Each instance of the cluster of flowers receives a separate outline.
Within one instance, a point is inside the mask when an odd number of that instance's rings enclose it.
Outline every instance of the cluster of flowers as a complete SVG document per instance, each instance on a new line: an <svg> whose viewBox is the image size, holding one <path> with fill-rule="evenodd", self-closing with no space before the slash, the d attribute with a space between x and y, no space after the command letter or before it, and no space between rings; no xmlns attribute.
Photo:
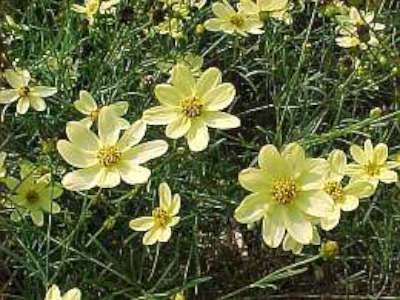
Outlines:
<svg viewBox="0 0 400 300"><path fill-rule="evenodd" d="M294 253L300 253L304 245L313 244L320 244L319 227L327 231L332 229L338 225L342 211L353 211L359 206L359 199L368 198L374 194L379 182L387 184L397 182L399 177L393 169L400 167L399 163L392 161L388 161L388 146L382 143L373 147L371 140L366 140L363 149L356 145L350 146L350 153L355 162L348 164L345 153L340 150L335 150L330 153L327 159L306 157L304 149L297 143L288 144L280 153L274 145L267 145L262 148L258 157L259 168L250 168L242 171L239 175L239 182L244 188L252 193L244 199L235 212L235 217L238 222L246 224L251 224L262 220L262 234L264 242L269 246L275 248L283 242L283 250L290 250Z"/></svg>

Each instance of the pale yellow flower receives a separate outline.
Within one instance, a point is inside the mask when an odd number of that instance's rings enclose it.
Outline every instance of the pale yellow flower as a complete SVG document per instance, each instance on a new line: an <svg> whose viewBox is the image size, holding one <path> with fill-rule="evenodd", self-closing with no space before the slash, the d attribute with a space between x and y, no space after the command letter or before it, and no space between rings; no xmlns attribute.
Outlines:
<svg viewBox="0 0 400 300"><path fill-rule="evenodd" d="M180 212L181 200L179 194L172 195L171 191L167 183L161 183L159 187L159 196L160 206L153 209L151 217L141 217L131 220L129 223L130 229L138 231L146 231L143 237L143 245L152 245L158 241L161 242L166 242L170 239L172 232L171 227L175 226L179 221L180 217L176 215Z"/></svg>
<svg viewBox="0 0 400 300"><path fill-rule="evenodd" d="M386 27L382 24L374 22L374 12L369 12L359 11L356 7L351 7L348 16L337 16L337 19L340 24L336 31L342 36L336 38L336 43L341 47L345 48L360 47L361 50L364 50L368 48L368 46L373 46L375 47L379 45L379 42L374 32L382 30Z"/></svg>
<svg viewBox="0 0 400 300"><path fill-rule="evenodd" d="M269 18L277 19L278 20L283 21L288 24L292 24L292 17L288 10L292 7L288 4L288 0L258 0L256 3L252 0L241 0L239 4L239 10L247 14L254 14L259 16L261 20L266 20Z"/></svg>
<svg viewBox="0 0 400 300"><path fill-rule="evenodd" d="M341 211L351 211L356 209L359 204L359 199L370 197L375 191L375 186L364 180L351 181L345 186L343 186L342 181L344 177L347 166L347 161L345 153L340 150L333 150L328 157L328 171L324 177L324 189L332 199L334 203L332 210L326 217L321 219L321 227L325 230L330 230L337 226L339 222L341 214Z"/></svg>
<svg viewBox="0 0 400 300"><path fill-rule="evenodd" d="M23 161L20 164L20 180L12 177L7 177L2 180L7 186L10 191L9 198L14 209L10 216L13 221L20 221L25 215L29 215L36 226L43 226L44 222L44 212L55 214L59 213L61 210L60 206L53 200L58 198L63 194L63 189L57 184L53 184L50 180L50 173L41 175L36 174L37 169L31 162Z"/></svg>
<svg viewBox="0 0 400 300"><path fill-rule="evenodd" d="M0 178L2 178L6 176L7 171L4 164L5 164L5 160L7 156L8 155L4 152L0 152Z"/></svg>
<svg viewBox="0 0 400 300"><path fill-rule="evenodd" d="M80 300L81 298L81 291L77 288L70 289L70 290L63 295L61 297L61 293L57 285L52 285L48 290L47 292L44 300Z"/></svg>
<svg viewBox="0 0 400 300"><path fill-rule="evenodd" d="M144 122L138 121L131 125L119 139L121 129L119 125L109 121L111 112L107 108L100 111L98 122L98 136L80 122L70 122L67 124L66 131L69 141L65 140L58 141L57 148L62 157L70 164L75 167L80 169L69 173L64 176L62 183L66 189L77 191L90 189L96 186L103 188L112 188L119 185L121 180L131 185L146 183L152 171L139 165L165 154L168 148L168 144L162 140L156 140L140 144L139 143L145 135L146 127Z"/></svg>
<svg viewBox="0 0 400 300"><path fill-rule="evenodd" d="M285 237L282 244L282 247L284 251L291 251L292 253L297 255L301 253L304 247L305 246L301 243L300 243L293 238L291 237L289 233L286 233ZM312 228L312 238L310 242L310 244L315 245L319 245L321 241L318 231L317 227L314 225Z"/></svg>
<svg viewBox="0 0 400 300"><path fill-rule="evenodd" d="M57 92L56 88L44 86L30 86L29 84L31 77L27 70L16 71L9 69L5 71L5 76L6 80L12 89L0 90L0 104L9 104L18 101L17 106L17 114L25 114L31 105L36 111L44 111L46 108L46 104L43 98L48 97L53 95Z"/></svg>
<svg viewBox="0 0 400 300"><path fill-rule="evenodd" d="M235 128L240 126L240 120L236 117L224 112L219 111L230 105L234 98L235 94L235 87L230 83L222 83L222 76L220 71L216 68L210 68L201 74L200 78L196 80L188 67L179 63L173 69L170 84L160 84L155 87L155 94L161 105L146 110L143 115L143 120L149 124L154 125L167 125L166 132L167 137L177 139L185 136L187 140L189 147L192 151L201 151L207 148L209 141L209 136L208 127L223 129Z"/></svg>
<svg viewBox="0 0 400 300"><path fill-rule="evenodd" d="M226 1L213 3L212 6L213 13L215 14L216 18L212 18L208 20L203 24L205 28L210 31L222 31L229 34L238 34L246 37L248 33L253 34L259 34L263 33L262 28L264 24L260 19L258 14L253 11L241 9L245 4L248 5L249 0L241 0L238 6L238 12Z"/></svg>
<svg viewBox="0 0 400 300"><path fill-rule="evenodd" d="M129 106L128 102L124 101L119 101L114 103L107 106L99 107L91 95L91 94L86 91L82 90L79 94L79 100L76 100L73 104L76 109L83 114L89 116L79 121L85 124L89 129L93 124L93 122L96 122L98 118L101 109L110 109L110 112L114 112L114 114L110 114L113 120L109 120L109 122L118 122L121 129L126 129L130 126L129 122L121 117L126 114Z"/></svg>
<svg viewBox="0 0 400 300"><path fill-rule="evenodd" d="M159 34L164 35L169 35L173 38L175 39L179 39L183 37L183 25L182 21L176 18L169 18L171 19L167 19L155 26L155 29Z"/></svg>
<svg viewBox="0 0 400 300"><path fill-rule="evenodd" d="M262 148L258 157L259 168L250 168L242 171L239 175L239 182L244 188L253 193L246 197L235 211L235 218L238 222L247 224L262 220L262 227L263 239L267 245L274 248L280 246L286 231L297 242L304 245L309 244L313 241L313 229L312 218L321 218L327 216L333 205L333 201L323 189L321 178L326 168L326 160L307 158L302 147L295 142L285 147L281 153L272 145L267 145Z"/></svg>
<svg viewBox="0 0 400 300"><path fill-rule="evenodd" d="M85 16L89 23L89 25L93 25L95 15L99 12L100 14L104 14L108 12L112 12L111 13L115 10L114 7L116 5L121 1L119 0L102 1L98 0L85 0L84 6L76 4L72 5L72 10L76 12L81 14L85 14L87 16Z"/></svg>
<svg viewBox="0 0 400 300"><path fill-rule="evenodd" d="M386 144L380 143L374 147L370 139L367 139L364 143L364 150L357 145L352 145L350 148L350 152L355 162L348 165L345 172L355 181L369 181L375 188L380 181L387 184L393 183L398 181L398 176L396 172L391 169L397 168L400 164L394 161L387 161L388 157L388 148Z"/></svg>

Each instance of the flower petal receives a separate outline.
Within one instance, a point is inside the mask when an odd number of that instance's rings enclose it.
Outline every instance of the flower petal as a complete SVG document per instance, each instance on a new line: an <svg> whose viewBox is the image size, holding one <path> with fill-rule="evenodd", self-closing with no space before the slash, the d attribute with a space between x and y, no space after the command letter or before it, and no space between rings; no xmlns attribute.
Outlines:
<svg viewBox="0 0 400 300"><path fill-rule="evenodd" d="M172 85L178 89L180 93L184 95L184 97L192 97L194 93L196 87L196 83L190 68L183 64L178 64L172 69L171 74L171 81Z"/></svg>
<svg viewBox="0 0 400 300"><path fill-rule="evenodd" d="M170 189L167 183L164 182L159 185L159 194L160 208L164 210L164 211L168 211L172 201L172 194Z"/></svg>
<svg viewBox="0 0 400 300"><path fill-rule="evenodd" d="M221 71L218 68L212 67L203 72L197 82L196 89L196 96L200 98L211 89L215 88L217 85L221 83L222 77Z"/></svg>
<svg viewBox="0 0 400 300"><path fill-rule="evenodd" d="M367 157L366 157L364 152L362 148L357 145L352 145L350 148L350 152L352 156L353 159L359 164L363 164L367 161Z"/></svg>
<svg viewBox="0 0 400 300"><path fill-rule="evenodd" d="M162 242L166 242L170 239L172 232L171 228L168 226L163 228L162 229L162 230L159 236L159 241Z"/></svg>
<svg viewBox="0 0 400 300"><path fill-rule="evenodd" d="M290 234L286 234L285 238L284 239L282 247L284 251L292 251L293 254L297 254L296 255L301 253L303 248L303 245L299 243L290 236Z"/></svg>
<svg viewBox="0 0 400 300"><path fill-rule="evenodd" d="M223 83L208 91L203 97L205 101L204 109L208 111L218 111L224 109L231 104L235 96L236 91L234 86L230 83Z"/></svg>
<svg viewBox="0 0 400 300"><path fill-rule="evenodd" d="M220 18L230 18L231 16L236 14L236 12L232 6L226 2L222 3L223 2L214 2L212 6L212 10L215 15Z"/></svg>
<svg viewBox="0 0 400 300"><path fill-rule="evenodd" d="M388 157L388 149L387 145L383 143L379 143L378 146L377 144L373 150L373 161L378 165L383 165L386 161Z"/></svg>
<svg viewBox="0 0 400 300"><path fill-rule="evenodd" d="M334 208L326 217L322 218L321 219L321 228L326 231L329 231L336 227L339 223L341 214L340 208L339 206L335 206Z"/></svg>
<svg viewBox="0 0 400 300"><path fill-rule="evenodd" d="M63 177L62 181L62 185L67 189L73 191L81 191L88 190L96 186L98 182L98 180L100 173L100 164L92 167L84 169L78 170L68 173Z"/></svg>
<svg viewBox="0 0 400 300"><path fill-rule="evenodd" d="M113 188L119 185L121 181L121 177L119 169L115 168L102 168L99 175L97 185L102 188Z"/></svg>
<svg viewBox="0 0 400 300"><path fill-rule="evenodd" d="M35 110L38 111L44 111L46 108L46 104L44 100L40 97L38 96L34 96L30 95L29 97L30 103Z"/></svg>
<svg viewBox="0 0 400 300"><path fill-rule="evenodd" d="M19 98L19 94L17 90L11 89L9 90L0 90L0 103L2 104L6 104L14 102L18 100Z"/></svg>
<svg viewBox="0 0 400 300"><path fill-rule="evenodd" d="M359 205L359 201L358 197L351 195L345 195L343 202L340 204L340 208L344 211L352 211L356 209Z"/></svg>
<svg viewBox="0 0 400 300"><path fill-rule="evenodd" d="M191 120L185 116L180 114L179 118L168 124L166 128L166 136L172 139L177 139L183 136L187 133L191 126Z"/></svg>
<svg viewBox="0 0 400 300"><path fill-rule="evenodd" d="M138 184L142 184L147 182L151 174L150 170L144 167L132 164L132 163L125 161L120 164L119 169L120 175L123 181L129 184L133 185Z"/></svg>
<svg viewBox="0 0 400 300"><path fill-rule="evenodd" d="M327 215L332 209L334 203L329 195L323 191L319 190L312 190L308 191L303 191L299 192L295 200L295 206L306 214L317 217L323 217Z"/></svg>
<svg viewBox="0 0 400 300"><path fill-rule="evenodd" d="M57 149L65 161L67 161L71 165L78 168L85 168L93 166L97 164L98 160L95 153L91 152L88 152L65 140L61 140L57 142Z"/></svg>
<svg viewBox="0 0 400 300"><path fill-rule="evenodd" d="M44 217L43 212L39 210L34 210L36 211L31 211L30 215L33 222L36 226L42 227L44 224Z"/></svg>
<svg viewBox="0 0 400 300"><path fill-rule="evenodd" d="M139 231L147 231L151 229L154 225L154 221L153 217L141 217L133 219L129 222L129 226L132 230Z"/></svg>
<svg viewBox="0 0 400 300"><path fill-rule="evenodd" d="M181 206L181 198L179 194L174 194L173 198L172 199L170 207L169 206L168 210L170 214L170 215L174 216L178 214ZM169 225L172 226L174 225Z"/></svg>
<svg viewBox="0 0 400 300"><path fill-rule="evenodd" d="M287 161L283 159L281 155L275 146L268 144L270 145L263 146L260 151L258 157L258 162L260 167L265 170L269 173L273 173L274 176L278 177L285 176L290 174L290 169L289 165Z"/></svg>
<svg viewBox="0 0 400 300"><path fill-rule="evenodd" d="M172 122L178 118L180 114L178 109L173 107L165 106L156 106L144 111L143 115L143 119L147 124L154 125L166 125Z"/></svg>
<svg viewBox="0 0 400 300"><path fill-rule="evenodd" d="M224 112L214 111L207 111L202 114L203 121L204 120L206 124L206 125L212 128L223 129L227 129L236 128L240 127L241 123L239 118L230 114Z"/></svg>
<svg viewBox="0 0 400 300"><path fill-rule="evenodd" d="M145 163L148 161L161 156L167 152L168 148L168 143L162 140L156 140L140 144L126 151L122 155L122 159L130 162L137 165Z"/></svg>
<svg viewBox="0 0 400 300"><path fill-rule="evenodd" d="M283 217L285 227L290 235L298 242L305 245L310 243L312 239L313 233L312 226L310 221L306 219L305 215L295 208L289 206L285 212L284 210Z"/></svg>
<svg viewBox="0 0 400 300"><path fill-rule="evenodd" d="M138 120L129 127L124 133L121 138L118 142L117 145L120 151L122 152L133 146L138 144L143 138L145 134L146 130L146 123L141 120Z"/></svg>
<svg viewBox="0 0 400 300"><path fill-rule="evenodd" d="M144 245L152 245L156 243L159 239L162 234L162 227L154 227L148 231L144 234L143 239L142 241Z"/></svg>
<svg viewBox="0 0 400 300"><path fill-rule="evenodd" d="M381 169L379 176L378 176L380 181L387 184L393 183L398 181L398 176L397 172L387 169L383 169L382 171Z"/></svg>
<svg viewBox="0 0 400 300"><path fill-rule="evenodd" d="M374 195L375 190L375 186L370 183L367 181L352 181L343 189L345 193L345 194L354 196L358 198L366 198L372 196L373 193Z"/></svg>
<svg viewBox="0 0 400 300"><path fill-rule="evenodd" d="M204 122L200 120L196 120L195 122L192 122L192 124L185 136L187 140L189 147L190 151L197 152L202 151L206 149L209 143L209 134L208 129Z"/></svg>
<svg viewBox="0 0 400 300"><path fill-rule="evenodd" d="M98 107L97 104L94 99L90 93L84 90L79 91L79 100L75 101L73 104L76 109L83 114L88 115L89 115L94 111L96 111Z"/></svg>
<svg viewBox="0 0 400 300"><path fill-rule="evenodd" d="M240 223L244 224L248 224L259 221L265 214L269 206L269 199L264 194L258 193L254 193L245 197L243 201L240 204L235 210L234 214L234 218Z"/></svg>
<svg viewBox="0 0 400 300"><path fill-rule="evenodd" d="M82 149L88 151L98 151L100 148L100 142L97 136L88 128L83 124L81 122L77 122L73 121L74 122L68 122L66 126L66 133L68 138L73 144Z"/></svg>
<svg viewBox="0 0 400 300"><path fill-rule="evenodd" d="M30 103L29 98L25 97L21 98L20 98L17 104L17 109L16 109L18 114L25 114L28 110L30 106Z"/></svg>
<svg viewBox="0 0 400 300"><path fill-rule="evenodd" d="M97 127L98 125L98 133L100 141L103 146L111 146L116 144L118 140L120 134L121 128L117 122L113 122L112 120L115 120L115 113L108 107L102 107L99 113Z"/></svg>
<svg viewBox="0 0 400 300"><path fill-rule="evenodd" d="M71 289L66 293L63 295L62 300L81 300L81 292L78 288L75 288Z"/></svg>
<svg viewBox="0 0 400 300"><path fill-rule="evenodd" d="M274 248L278 247L281 243L284 237L285 229L280 209L274 209L271 213L269 213L264 217L262 225L262 234L264 242L270 247Z"/></svg>
<svg viewBox="0 0 400 300"><path fill-rule="evenodd" d="M32 93L36 94L40 97L42 98L51 96L57 93L57 89L53 87L41 86L37 86L35 87L31 87L30 90Z"/></svg>
<svg viewBox="0 0 400 300"><path fill-rule="evenodd" d="M270 188L270 185L266 179L267 175L265 170L253 168L249 168L244 170L243 170L239 173L238 180L242 187L251 192L266 191Z"/></svg>
<svg viewBox="0 0 400 300"><path fill-rule="evenodd" d="M15 71L11 69L7 69L4 73L6 79L8 83L12 88L17 89L22 87L27 86L30 79L30 75L29 77L25 77L24 74L29 75L29 73L24 73Z"/></svg>
<svg viewBox="0 0 400 300"><path fill-rule="evenodd" d="M61 293L58 287L58 286L53 284L49 289L47 292L44 300L60 300L61 298Z"/></svg>
<svg viewBox="0 0 400 300"><path fill-rule="evenodd" d="M176 87L169 84L159 84L155 87L154 92L156 97L159 101L159 102L168 107L179 107L181 102L185 97L185 95Z"/></svg>

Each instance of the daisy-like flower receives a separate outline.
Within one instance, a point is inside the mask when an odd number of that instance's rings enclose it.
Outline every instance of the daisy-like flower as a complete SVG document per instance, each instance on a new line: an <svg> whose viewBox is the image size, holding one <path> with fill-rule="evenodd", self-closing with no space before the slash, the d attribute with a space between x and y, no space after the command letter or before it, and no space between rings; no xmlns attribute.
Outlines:
<svg viewBox="0 0 400 300"><path fill-rule="evenodd" d="M97 121L99 114L100 110L104 108L110 109L110 112L114 112L116 114L110 114L111 117L113 117L113 121L109 120L109 122L118 122L121 129L126 129L130 126L129 122L121 117L126 114L129 106L128 102L122 101L116 102L107 106L99 107L91 95L91 94L84 90L79 92L79 99L74 102L73 104L76 109L87 117L79 121L84 124L89 128Z"/></svg>
<svg viewBox="0 0 400 300"><path fill-rule="evenodd" d="M57 148L64 160L73 166L80 169L69 173L64 176L62 183L65 188L74 191L88 190L96 186L103 188L112 188L119 185L121 180L131 185L146 183L152 171L139 165L165 154L168 148L168 144L162 140L156 140L140 144L139 143L145 135L146 127L144 122L138 121L131 125L119 139L121 129L119 125L114 122L110 122L110 115L114 114L108 109L102 109L99 114L98 127L98 136L84 125L79 122L69 122L66 127L66 133L69 140L60 140L57 144Z"/></svg>
<svg viewBox="0 0 400 300"><path fill-rule="evenodd" d="M183 37L183 22L180 20L176 18L169 18L171 19L167 19L155 26L155 30L160 34L163 35L169 35L173 38L175 39L179 39Z"/></svg>
<svg viewBox="0 0 400 300"><path fill-rule="evenodd" d="M144 121L152 125L167 125L166 130L167 137L177 139L185 136L187 140L189 147L192 151L201 151L207 148L209 141L209 136L208 127L223 129L235 128L240 126L240 120L236 117L220 111L228 106L233 101L235 94L235 87L230 83L221 83L222 78L221 73L217 68L209 68L196 80L188 67L179 63L173 69L170 84L160 84L155 87L155 94L161 105L149 109L144 112L143 117Z"/></svg>
<svg viewBox="0 0 400 300"><path fill-rule="evenodd" d="M336 38L336 42L340 47L345 48L360 47L361 50L364 50L368 48L368 46L373 46L375 47L379 45L379 42L375 35L375 31L379 31L384 29L385 27L383 24L374 22L374 12L369 12L359 11L356 7L351 7L348 16L337 16L337 19L340 24L337 30L341 36Z"/></svg>
<svg viewBox="0 0 400 300"><path fill-rule="evenodd" d="M4 152L0 152L0 178L2 178L6 176L7 171L5 167L5 160L7 156L8 155Z"/></svg>
<svg viewBox="0 0 400 300"><path fill-rule="evenodd" d="M222 31L229 34L238 34L247 37L248 33L253 34L259 34L263 33L262 28L264 24L260 19L258 14L253 12L255 10L246 10L240 8L245 6L247 7L250 5L246 5L250 0L241 0L238 6L238 12L226 1L213 3L212 6L213 13L215 14L216 18L212 18L208 20L203 24L205 28L210 31Z"/></svg>
<svg viewBox="0 0 400 300"><path fill-rule="evenodd" d="M239 11L243 11L249 14L258 14L261 20L266 20L269 18L273 18L282 21L286 22L288 24L292 24L292 18L289 12L290 6L287 0L257 0L256 3L252 0L240 0Z"/></svg>
<svg viewBox="0 0 400 300"><path fill-rule="evenodd" d="M58 286L56 285L52 285L48 290L47 292L44 300L80 300L81 298L81 291L77 288L75 288L71 289L61 296L61 293Z"/></svg>
<svg viewBox="0 0 400 300"><path fill-rule="evenodd" d="M161 183L159 187L159 196L160 206L153 209L151 217L141 217L134 219L129 222L129 226L132 230L139 231L146 231L143 237L143 245L154 245L157 241L162 242L166 242L170 239L172 231L171 228L179 222L180 217L176 215L180 212L181 200L179 194L172 195L171 191L167 183Z"/></svg>
<svg viewBox="0 0 400 300"><path fill-rule="evenodd" d="M45 174L39 177L33 165L29 162L24 161L20 165L20 174L21 180L11 177L6 177L3 181L11 192L9 198L12 205L15 208L10 216L13 221L19 221L24 215L29 215L36 226L43 226L44 222L44 212L55 214L60 212L60 206L52 200L59 198L63 194L63 189L56 184L52 184L50 180L50 174Z"/></svg>
<svg viewBox="0 0 400 300"><path fill-rule="evenodd" d="M239 223L249 224L263 219L262 226L263 239L267 245L274 248L280 246L286 231L297 242L304 245L312 243L313 237L313 229L312 218L326 217L331 210L334 202L323 189L321 178L326 168L326 161L319 159L306 158L303 148L298 143L292 143L285 147L281 153L272 145L267 145L262 148L258 157L259 168L250 168L242 171L239 175L239 182L244 188L253 193L246 197L235 211L235 218Z"/></svg>
<svg viewBox="0 0 400 300"><path fill-rule="evenodd" d="M292 253L297 255L301 253L304 247L304 245L300 243L291 237L287 232L283 241L282 247L284 251L291 251ZM318 232L317 226L313 226L312 231L312 238L310 244L315 245L319 245L321 241L320 236Z"/></svg>
<svg viewBox="0 0 400 300"><path fill-rule="evenodd" d="M324 177L324 189L331 197L334 203L332 210L326 217L321 219L321 227L325 230L330 230L337 226L339 222L341 214L341 211L351 211L356 209L359 204L359 199L370 197L375 191L375 186L368 182L369 181L354 180L345 186L343 186L342 181L346 172L347 161L345 153L340 150L333 150L328 157L328 171Z"/></svg>
<svg viewBox="0 0 400 300"><path fill-rule="evenodd" d="M93 25L95 16L98 12L101 14L105 14L109 12L111 13L115 10L114 6L118 4L121 1L119 0L102 1L98 0L85 0L84 6L76 4L72 5L72 10L76 12L81 14L85 14L87 19L89 23L89 25Z"/></svg>
<svg viewBox="0 0 400 300"><path fill-rule="evenodd" d="M370 139L367 139L364 143L364 149L363 149L357 145L352 145L350 148L350 152L355 162L347 165L346 172L354 181L369 181L375 188L380 181L387 184L393 183L398 181L398 175L393 169L397 168L400 164L394 161L387 161L388 157L388 148L386 144L380 143L374 147Z"/></svg>
<svg viewBox="0 0 400 300"><path fill-rule="evenodd" d="M5 78L8 83L12 89L0 90L0 104L9 104L18 101L17 106L17 114L25 114L31 105L36 111L42 111L46 109L46 104L43 98L48 97L53 95L57 92L56 88L44 86L28 86L31 79L30 73L26 70L17 71L15 70L7 69L5 72Z"/></svg>

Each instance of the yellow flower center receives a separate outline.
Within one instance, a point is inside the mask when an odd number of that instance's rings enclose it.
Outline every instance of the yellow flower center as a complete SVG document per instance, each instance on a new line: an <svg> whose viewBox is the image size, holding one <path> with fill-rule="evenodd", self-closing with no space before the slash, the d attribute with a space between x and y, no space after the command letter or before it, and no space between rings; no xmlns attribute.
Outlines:
<svg viewBox="0 0 400 300"><path fill-rule="evenodd" d="M30 190L26 193L25 197L26 201L31 204L34 204L38 202L40 198L38 193L34 190Z"/></svg>
<svg viewBox="0 0 400 300"><path fill-rule="evenodd" d="M27 97L30 92L30 90L28 86L23 86L25 87L22 87L18 89L18 93L20 97Z"/></svg>
<svg viewBox="0 0 400 300"><path fill-rule="evenodd" d="M279 178L274 181L272 187L272 196L276 202L277 201L280 204L284 205L289 203L292 202L295 197L297 192L297 188L296 183L292 178Z"/></svg>
<svg viewBox="0 0 400 300"><path fill-rule="evenodd" d="M164 210L159 207L153 209L152 214L156 226L165 227L170 221L170 217L168 213Z"/></svg>
<svg viewBox="0 0 400 300"><path fill-rule="evenodd" d="M88 14L95 14L97 11L99 7L99 2L96 0L92 1L89 1L89 2L86 7L87 9Z"/></svg>
<svg viewBox="0 0 400 300"><path fill-rule="evenodd" d="M243 17L239 15L235 15L230 18L230 23L240 28L241 27L244 25L245 21Z"/></svg>
<svg viewBox="0 0 400 300"><path fill-rule="evenodd" d="M331 196L332 199L336 202L342 202L344 199L344 192L342 187L340 183L338 182L332 181L325 183L324 191Z"/></svg>
<svg viewBox="0 0 400 300"><path fill-rule="evenodd" d="M200 116L203 106L202 100L196 97L191 97L193 98L188 98L183 100L181 104L182 109L184 114L189 118L194 118Z"/></svg>
<svg viewBox="0 0 400 300"><path fill-rule="evenodd" d="M115 146L108 146L110 147L105 147L99 150L97 156L101 165L105 167L112 167L119 163L121 159L121 155L122 155L118 148Z"/></svg>
<svg viewBox="0 0 400 300"><path fill-rule="evenodd" d="M380 172L380 169L378 165L372 162L368 162L364 167L365 172L370 176L373 177L378 176Z"/></svg>
<svg viewBox="0 0 400 300"><path fill-rule="evenodd" d="M99 115L99 113L100 109L96 109L96 110L91 111L89 117L90 115L90 117L93 122L96 121Z"/></svg>

